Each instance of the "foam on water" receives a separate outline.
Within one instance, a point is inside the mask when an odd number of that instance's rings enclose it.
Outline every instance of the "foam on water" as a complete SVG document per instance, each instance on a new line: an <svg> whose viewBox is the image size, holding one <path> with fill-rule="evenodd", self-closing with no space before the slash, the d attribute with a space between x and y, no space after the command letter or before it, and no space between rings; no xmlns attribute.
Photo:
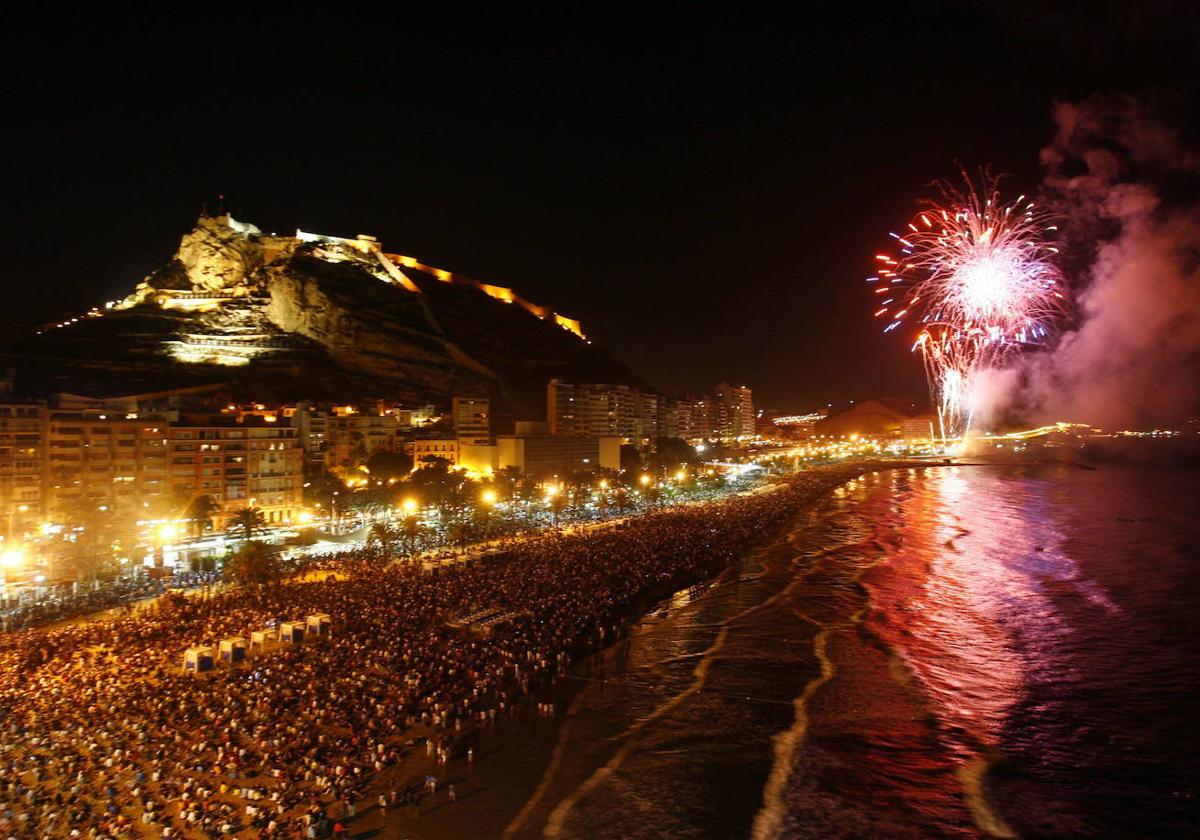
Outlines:
<svg viewBox="0 0 1200 840"><path fill-rule="evenodd" d="M1194 750L1195 720L1186 710L1200 686L1193 624L1200 602L1193 547L1200 539L1194 484L1186 474L1128 468L1082 471L1055 466L899 470L853 481L800 516L795 529L726 582L667 606L631 637L597 658L569 712L542 784L505 833L512 837L591 838L1176 836L1193 823L1200 770Z"/></svg>

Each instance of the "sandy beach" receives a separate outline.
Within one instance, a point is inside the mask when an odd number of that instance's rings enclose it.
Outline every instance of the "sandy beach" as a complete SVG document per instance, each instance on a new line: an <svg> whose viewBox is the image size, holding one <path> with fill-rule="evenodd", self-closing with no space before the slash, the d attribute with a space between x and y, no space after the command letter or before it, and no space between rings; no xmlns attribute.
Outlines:
<svg viewBox="0 0 1200 840"><path fill-rule="evenodd" d="M540 838L550 810L539 795L555 769L562 728L567 722L573 700L582 688L616 669L625 636L577 658L569 674L528 697L470 743L476 743L473 763L468 764L461 746L445 767L437 767L420 748L414 749L396 775L416 787L428 773L438 777L436 794L422 796L418 814L412 806L391 808L383 815L373 802L347 825L349 837L430 840L441 838ZM709 588L739 575L738 565L716 569L707 578L676 581L649 594L630 607L630 633L635 634L671 609L672 602L691 602ZM884 463L817 468L806 474L815 481L811 492L795 507L798 515L837 486L864 473L913 464ZM762 545L773 541L789 528L786 524L762 533ZM454 785L456 801L449 801L448 786ZM553 713L542 711L545 703L553 703Z"/></svg>

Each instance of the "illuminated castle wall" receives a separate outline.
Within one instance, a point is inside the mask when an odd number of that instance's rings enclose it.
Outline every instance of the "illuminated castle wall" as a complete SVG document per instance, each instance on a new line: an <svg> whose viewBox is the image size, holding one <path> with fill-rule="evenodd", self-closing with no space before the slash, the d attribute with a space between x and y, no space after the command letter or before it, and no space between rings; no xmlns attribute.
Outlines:
<svg viewBox="0 0 1200 840"><path fill-rule="evenodd" d="M392 266L414 269L435 277L443 282L469 286L479 290L496 300L519 306L540 319L553 321L559 326L586 340L580 321L558 314L548 307L537 305L521 297L510 288L486 283L470 277L427 265L410 256L385 253L380 242L373 236L362 234L353 239L342 238L310 233L298 229L295 239L304 242L334 242L352 247L367 255L373 253ZM398 284L411 291L419 293L418 287L398 269L390 272Z"/></svg>

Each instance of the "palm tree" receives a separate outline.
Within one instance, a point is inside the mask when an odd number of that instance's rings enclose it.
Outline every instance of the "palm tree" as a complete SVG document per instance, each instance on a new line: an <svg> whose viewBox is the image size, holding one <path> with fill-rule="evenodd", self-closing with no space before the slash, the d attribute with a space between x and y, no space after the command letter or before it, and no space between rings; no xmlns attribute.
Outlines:
<svg viewBox="0 0 1200 840"><path fill-rule="evenodd" d="M225 575L241 584L276 582L279 578L281 571L276 552L268 545L259 541L246 541L225 564Z"/></svg>
<svg viewBox="0 0 1200 840"><path fill-rule="evenodd" d="M192 525L193 535L197 538L202 537L211 524L212 515L217 512L218 506L209 494L199 494L192 498L186 506L186 515Z"/></svg>
<svg viewBox="0 0 1200 840"><path fill-rule="evenodd" d="M244 540L251 541L255 532L264 532L267 528L267 522L262 510L257 507L246 507L236 512L227 523L227 529L241 529Z"/></svg>
<svg viewBox="0 0 1200 840"><path fill-rule="evenodd" d="M403 532L407 545L407 550L410 554L415 553L417 543L421 528L420 523L416 516L410 514L404 518Z"/></svg>
<svg viewBox="0 0 1200 840"><path fill-rule="evenodd" d="M551 498L551 503L552 521L557 526L560 515L568 505L568 501L564 496L564 494L560 491Z"/></svg>
<svg viewBox="0 0 1200 840"><path fill-rule="evenodd" d="M400 537L400 532L394 527L386 523L380 522L374 524L370 529L367 540L367 546L379 545L385 557L390 557L394 546Z"/></svg>

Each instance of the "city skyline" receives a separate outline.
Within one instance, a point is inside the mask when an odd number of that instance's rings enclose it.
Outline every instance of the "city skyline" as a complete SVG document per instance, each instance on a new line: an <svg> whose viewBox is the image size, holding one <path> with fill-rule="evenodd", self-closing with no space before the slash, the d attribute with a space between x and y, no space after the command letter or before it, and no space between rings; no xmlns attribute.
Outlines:
<svg viewBox="0 0 1200 840"><path fill-rule="evenodd" d="M12 328L110 300L162 261L204 203L214 212L222 194L229 209L269 230L303 228L344 236L371 233L426 262L504 285L585 322L594 338L664 391L688 391L721 380L751 383L763 404L793 411L877 394L924 394L920 364L873 334L855 286L877 245L877 233L907 215L926 184L962 165L994 164L1018 192L1034 192L1042 180L1037 152L1051 140L1053 103L1106 88L1153 89L1159 79L1194 80L1194 51L1157 48L1191 36L1191 18L1160 2L1133 14L1112 6L1087 17L1063 16L1032 3L969 9L939 5L861 21L816 18L797 31L764 19L679 22L672 16L639 20L647 33L673 29L674 38L630 38L619 21L534 19L497 40L486 16L456 23L454 36L371 41L356 34L313 40L315 54L297 63L288 47L306 36L302 20L214 31L198 19L142 17L140 44L126 44L114 61L105 40L64 34L54 63L13 46L9 108L23 117L7 137L19 166L5 210L5 229L25 231L26 245L12 255L13 289L0 326ZM437 18L413 21L409 31L439 31ZM953 36L958 30L981 32L984 47ZM938 61L911 60L936 43ZM997 71L991 53L1015 56ZM1190 117L1188 98L1176 98L1174 106Z"/></svg>

